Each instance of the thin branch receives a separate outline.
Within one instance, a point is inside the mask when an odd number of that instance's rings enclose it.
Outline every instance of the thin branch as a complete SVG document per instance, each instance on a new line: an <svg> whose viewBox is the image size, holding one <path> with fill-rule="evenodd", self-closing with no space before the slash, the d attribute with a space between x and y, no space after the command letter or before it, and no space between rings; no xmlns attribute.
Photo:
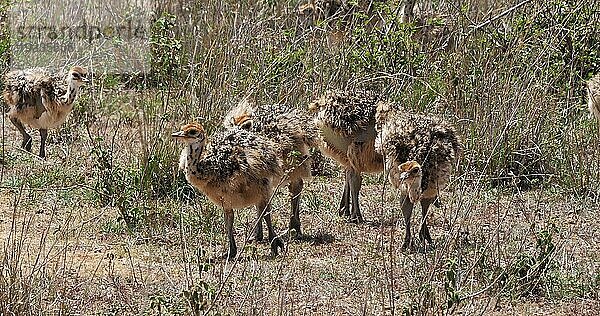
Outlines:
<svg viewBox="0 0 600 316"><path fill-rule="evenodd" d="M498 15L497 15L478 25L474 26L472 26L474 30L480 29L481 28L499 19L512 12L530 2L532 1L530 0L525 0L512 7L507 9Z"/></svg>

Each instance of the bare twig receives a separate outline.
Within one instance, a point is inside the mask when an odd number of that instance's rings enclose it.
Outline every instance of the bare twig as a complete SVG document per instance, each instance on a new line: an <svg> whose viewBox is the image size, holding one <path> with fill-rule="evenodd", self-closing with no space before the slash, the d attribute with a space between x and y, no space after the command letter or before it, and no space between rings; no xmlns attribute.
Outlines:
<svg viewBox="0 0 600 316"><path fill-rule="evenodd" d="M525 0L507 9L501 13L495 16L480 24L473 26L472 25L473 30L477 30L501 18L505 16L519 8L532 1L530 0Z"/></svg>

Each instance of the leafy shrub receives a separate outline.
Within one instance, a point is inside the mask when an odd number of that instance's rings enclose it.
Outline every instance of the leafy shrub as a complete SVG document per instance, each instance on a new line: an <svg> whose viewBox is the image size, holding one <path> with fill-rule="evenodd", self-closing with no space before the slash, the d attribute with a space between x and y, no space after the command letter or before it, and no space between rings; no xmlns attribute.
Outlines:
<svg viewBox="0 0 600 316"><path fill-rule="evenodd" d="M364 12L359 11L354 14L355 21L351 36L352 42L356 44L350 47L348 60L350 69L355 75L372 75L380 72L389 74L404 73L416 75L425 59L420 46L413 38L416 30L414 24L400 23L401 17L397 10L393 9L393 4L381 3L368 15ZM384 23L373 26L370 16L376 16L380 16Z"/></svg>
<svg viewBox="0 0 600 316"><path fill-rule="evenodd" d="M117 207L130 230L134 229L139 224L151 224L146 222L149 209L147 202L164 198L186 198L195 197L194 189L189 186L183 177L177 175L175 170L176 166L177 156L172 144L165 144L159 140L149 148L150 150L141 161L118 162L114 157L114 147L101 138L93 139L95 145L92 153L95 159L94 169L96 178L95 188L99 202L103 205L108 205Z"/></svg>
<svg viewBox="0 0 600 316"><path fill-rule="evenodd" d="M538 293L541 289L546 278L553 267L552 262L552 258L556 249L553 238L557 231L554 225L550 224L548 227L538 232L536 238L535 253L522 253L517 256L517 260L505 269L499 280L505 291L511 295L522 296L534 293Z"/></svg>
<svg viewBox="0 0 600 316"><path fill-rule="evenodd" d="M176 78L177 70L184 63L182 55L182 43L176 33L177 17L165 11L153 24L151 30L150 42L151 48L151 62L152 76L157 86L161 88L165 88L170 87L173 79Z"/></svg>

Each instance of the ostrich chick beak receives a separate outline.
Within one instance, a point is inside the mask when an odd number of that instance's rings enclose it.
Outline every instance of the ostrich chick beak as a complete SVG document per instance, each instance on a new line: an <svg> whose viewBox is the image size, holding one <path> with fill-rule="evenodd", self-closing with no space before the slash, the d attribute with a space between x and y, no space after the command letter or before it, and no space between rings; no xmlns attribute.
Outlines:
<svg viewBox="0 0 600 316"><path fill-rule="evenodd" d="M185 137L184 132L182 131L178 131L173 133L172 134L171 136L175 138L178 138Z"/></svg>
<svg viewBox="0 0 600 316"><path fill-rule="evenodd" d="M409 172L402 172L400 175L400 180L405 180L409 178Z"/></svg>

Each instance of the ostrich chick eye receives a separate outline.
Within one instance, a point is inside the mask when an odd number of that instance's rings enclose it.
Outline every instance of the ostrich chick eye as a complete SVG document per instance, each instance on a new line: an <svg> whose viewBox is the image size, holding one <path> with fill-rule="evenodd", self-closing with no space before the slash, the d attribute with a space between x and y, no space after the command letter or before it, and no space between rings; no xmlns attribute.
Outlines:
<svg viewBox="0 0 600 316"><path fill-rule="evenodd" d="M420 170L420 168L415 168L410 172L414 173L418 173Z"/></svg>

